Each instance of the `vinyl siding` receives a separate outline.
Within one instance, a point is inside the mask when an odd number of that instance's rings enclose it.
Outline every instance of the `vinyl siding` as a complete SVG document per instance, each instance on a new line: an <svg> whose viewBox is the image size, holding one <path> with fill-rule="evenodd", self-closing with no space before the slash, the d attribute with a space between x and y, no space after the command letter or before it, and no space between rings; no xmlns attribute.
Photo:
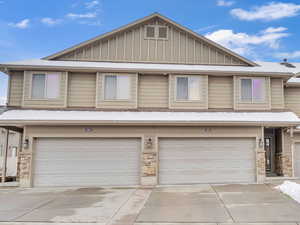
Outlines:
<svg viewBox="0 0 300 225"><path fill-rule="evenodd" d="M201 88L200 100L186 101L177 101L176 98L176 75L170 75L169 78L169 93L170 99L169 108L174 109L201 109L207 109L208 107L208 77L205 75L191 75L194 76L198 76L202 79L200 79L201 85L200 89Z"/></svg>
<svg viewBox="0 0 300 225"><path fill-rule="evenodd" d="M247 110L251 111L252 110L269 110L271 109L270 82L270 77L265 77L265 91L266 95L265 97L265 101L261 103L247 103L241 102L240 97L240 79L245 77L234 76L234 109L239 110Z"/></svg>
<svg viewBox="0 0 300 225"><path fill-rule="evenodd" d="M169 99L168 92L169 92L168 87L168 76L156 75L141 75L139 76L138 107L143 108L168 108L168 97Z"/></svg>
<svg viewBox="0 0 300 225"><path fill-rule="evenodd" d="M71 107L95 107L96 87L96 73L69 73L68 95L68 106Z"/></svg>
<svg viewBox="0 0 300 225"><path fill-rule="evenodd" d="M209 92L208 102L209 108L213 109L216 108L233 108L233 77L219 77L209 76L208 81L208 94Z"/></svg>
<svg viewBox="0 0 300 225"><path fill-rule="evenodd" d="M284 104L284 95L283 84L283 80L281 79L276 79L272 78L271 81L271 103L272 109L282 109L285 107Z"/></svg>
<svg viewBox="0 0 300 225"><path fill-rule="evenodd" d="M62 72L61 75L60 90L60 94L59 98L55 99L45 99L41 100L33 99L31 97L31 84L32 76L30 71L25 71L24 76L24 94L23 107L26 108L62 108L66 107L65 102L66 104L67 92L66 88L67 86L67 78L68 76L66 72Z"/></svg>
<svg viewBox="0 0 300 225"><path fill-rule="evenodd" d="M286 87L284 92L285 96L285 105L286 109L290 110L294 112L299 116L300 116L300 88L298 87Z"/></svg>
<svg viewBox="0 0 300 225"><path fill-rule="evenodd" d="M128 109L137 108L137 89L138 75L136 74L128 74L116 73L112 75L130 75L130 99L128 100L105 100L104 97L104 86L103 82L105 74L106 75L110 75L113 73L99 73L97 74L96 101L96 106L97 108L118 109Z"/></svg>
<svg viewBox="0 0 300 225"><path fill-rule="evenodd" d="M9 101L8 105L11 106L20 106L22 105L23 93L23 87L24 73L21 71L14 71L10 73L10 77L9 90L10 90L9 97Z"/></svg>
<svg viewBox="0 0 300 225"><path fill-rule="evenodd" d="M224 51L218 49L193 35L160 19L156 18L152 20L138 25L125 31L116 33L104 39L96 41L59 57L55 58L57 60L68 60L91 61L107 61L130 62L144 62L167 63L199 64L228 65L248 65L236 57L231 55ZM165 25L168 27L167 40L157 39L149 39L145 38L145 26L154 24Z"/></svg>

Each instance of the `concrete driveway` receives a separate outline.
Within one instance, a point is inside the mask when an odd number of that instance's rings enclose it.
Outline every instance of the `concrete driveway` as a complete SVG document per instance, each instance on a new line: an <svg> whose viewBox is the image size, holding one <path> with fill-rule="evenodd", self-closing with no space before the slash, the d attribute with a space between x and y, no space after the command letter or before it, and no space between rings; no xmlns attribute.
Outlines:
<svg viewBox="0 0 300 225"><path fill-rule="evenodd" d="M0 224L9 224L26 225L32 224L41 225L46 223L57 224L65 224L88 223L102 225L172 225L224 224L228 225L234 223L243 225L248 223L286 225L300 225L300 205L288 197L275 190L269 185L194 185L188 186L159 187L152 189L111 189L107 188L53 189L0 189Z"/></svg>

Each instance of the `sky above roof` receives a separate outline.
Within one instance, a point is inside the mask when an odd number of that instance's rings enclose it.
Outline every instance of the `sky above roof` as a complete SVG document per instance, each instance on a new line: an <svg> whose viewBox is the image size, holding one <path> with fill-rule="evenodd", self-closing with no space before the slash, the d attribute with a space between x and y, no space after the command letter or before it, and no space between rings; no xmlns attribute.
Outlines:
<svg viewBox="0 0 300 225"><path fill-rule="evenodd" d="M300 0L281 0L277 1L255 0L213 0L207 1L191 0L187 1L181 0L125 0L46 0L42 1L38 0L0 0L0 62L15 61L24 59L39 58L49 55L78 43L114 29L155 12L158 12L180 24L211 39L245 57L252 60L261 61L281 61L284 57L292 61L300 61L300 46L299 42L300 34L299 24L300 14ZM0 105L5 99L7 88L7 76L0 76Z"/></svg>

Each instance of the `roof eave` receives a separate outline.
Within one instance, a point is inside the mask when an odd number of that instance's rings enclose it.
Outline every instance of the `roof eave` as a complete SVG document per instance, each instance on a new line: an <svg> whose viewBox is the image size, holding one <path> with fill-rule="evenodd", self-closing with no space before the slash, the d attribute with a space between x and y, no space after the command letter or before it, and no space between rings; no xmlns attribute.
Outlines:
<svg viewBox="0 0 300 225"><path fill-rule="evenodd" d="M18 65L0 64L0 69L4 68L12 70L49 70L70 71L68 70L77 71L88 71L93 72L97 71L110 72L124 72L145 73L149 73L149 72L153 73L176 74L176 73L195 74L204 73L208 75L213 75L217 74L224 75L256 75L267 76L265 75L274 76L288 78L292 77L296 74L289 72L267 72L261 71L263 72L249 71L235 71L213 70L182 70L176 69L172 70L168 69L143 69L135 68L137 69L131 68L117 68L95 67L89 67L75 66L77 67L69 66L55 66L33 65Z"/></svg>
<svg viewBox="0 0 300 225"><path fill-rule="evenodd" d="M226 126L272 126L277 127L296 126L300 125L300 122L281 121L277 122L267 121L258 122L254 121L225 121L227 122L221 121L151 121L121 121L115 120L107 121L91 120L87 121L79 120L37 120L39 121L33 120L0 120L0 126L10 125L19 126L26 126L35 125L40 126L69 125L90 125L97 126L97 125L114 126L172 126L221 126L219 125Z"/></svg>

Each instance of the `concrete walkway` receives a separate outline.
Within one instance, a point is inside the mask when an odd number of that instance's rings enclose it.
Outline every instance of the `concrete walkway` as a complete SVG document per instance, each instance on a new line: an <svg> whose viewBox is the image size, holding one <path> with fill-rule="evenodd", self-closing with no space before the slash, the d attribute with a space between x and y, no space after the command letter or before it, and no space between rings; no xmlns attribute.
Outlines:
<svg viewBox="0 0 300 225"><path fill-rule="evenodd" d="M194 185L188 186L160 187L153 189L112 189L108 188L52 189L0 189L0 225L43 225L49 223L53 225L61 224L68 225L84 224L105 225L191 225L221 224L223 225L238 224L245 225L249 224L278 225L300 225L300 205L288 197L273 189L271 185Z"/></svg>

